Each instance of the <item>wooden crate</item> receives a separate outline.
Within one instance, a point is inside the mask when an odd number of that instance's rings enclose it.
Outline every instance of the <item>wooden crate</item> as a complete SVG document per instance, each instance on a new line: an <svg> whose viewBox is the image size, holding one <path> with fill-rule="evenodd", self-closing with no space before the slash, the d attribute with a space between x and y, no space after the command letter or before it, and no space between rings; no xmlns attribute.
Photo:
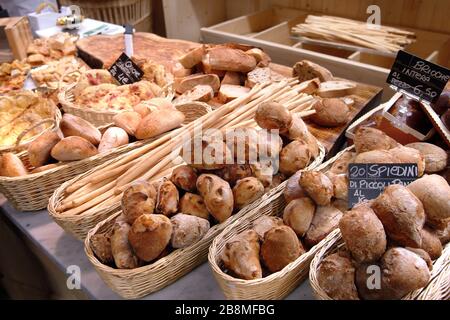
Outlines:
<svg viewBox="0 0 450 320"><path fill-rule="evenodd" d="M389 87L385 82L395 57L390 57L353 50L347 50L303 43L297 41L291 37L290 31L291 27L304 21L308 14L321 14L317 12L278 7L272 8L232 19L219 24L201 29L202 39L206 43L239 42L259 46L269 54L274 62L286 65L291 65L302 59L308 59L318 63L331 70L335 76L383 87L386 91L385 98L391 97L392 93ZM413 54L444 66L450 67L450 35L410 28L401 27L416 33L417 41L405 50Z"/></svg>
<svg viewBox="0 0 450 320"><path fill-rule="evenodd" d="M1 45L0 52L0 62L10 61L14 59L23 59L27 57L26 53L28 46L33 40L28 20L26 17L13 17L9 18L0 18L0 41Z"/></svg>

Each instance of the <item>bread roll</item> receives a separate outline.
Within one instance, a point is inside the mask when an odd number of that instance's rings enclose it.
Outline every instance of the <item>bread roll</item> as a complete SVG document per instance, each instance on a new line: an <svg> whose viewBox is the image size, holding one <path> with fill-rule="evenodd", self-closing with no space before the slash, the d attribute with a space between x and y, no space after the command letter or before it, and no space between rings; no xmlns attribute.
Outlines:
<svg viewBox="0 0 450 320"><path fill-rule="evenodd" d="M254 230L247 230L232 238L225 246L224 250L221 257L225 267L234 273L239 278L247 280L262 278L262 271L259 259L260 247L258 235Z"/></svg>
<svg viewBox="0 0 450 320"><path fill-rule="evenodd" d="M269 130L274 129L278 129L280 133L284 134L288 132L290 125L292 121L292 116L288 109L283 105L279 103L275 102L265 102L258 105L255 115L255 120L260 127Z"/></svg>
<svg viewBox="0 0 450 320"><path fill-rule="evenodd" d="M416 254L425 261L429 270L432 271L433 267L433 263L430 256L429 255L425 250L418 248L416 248L406 247L406 249Z"/></svg>
<svg viewBox="0 0 450 320"><path fill-rule="evenodd" d="M350 151L346 151L335 161L333 163L329 171L330 172L334 174L348 174L348 166L349 164L354 162L356 155L355 153Z"/></svg>
<svg viewBox="0 0 450 320"><path fill-rule="evenodd" d="M264 162L258 162L251 165L252 171L254 176L263 184L265 188L269 188L272 183L274 173L274 169L272 164L269 160Z"/></svg>
<svg viewBox="0 0 450 320"><path fill-rule="evenodd" d="M422 249L427 252L432 260L434 260L440 257L442 253L443 248L441 242L437 236L428 229L424 227L421 231L422 243L421 249Z"/></svg>
<svg viewBox="0 0 450 320"><path fill-rule="evenodd" d="M131 228L128 237L130 243L136 255L142 260L148 262L152 261L160 255L169 243L172 235L173 228L170 219L163 215L155 214L143 214L136 219Z"/></svg>
<svg viewBox="0 0 450 320"><path fill-rule="evenodd" d="M358 206L347 212L343 216L340 220L339 225L341 233L346 245L352 256L358 263L373 262L381 258L385 251L387 243L386 239L386 235L382 224L372 209L368 206Z"/></svg>
<svg viewBox="0 0 450 320"><path fill-rule="evenodd" d="M187 165L183 165L175 168L172 172L171 179L170 177L171 182L181 189L182 189L188 192L194 192L196 189L196 185L197 175L194 169L191 167Z"/></svg>
<svg viewBox="0 0 450 320"><path fill-rule="evenodd" d="M387 150L371 150L373 151L368 151L357 154L357 155L354 160L354 163L389 163L387 164L396 163L401 163L400 160Z"/></svg>
<svg viewBox="0 0 450 320"><path fill-rule="evenodd" d="M252 170L250 165L246 164L229 164L224 167L216 172L217 175L226 181L231 185L229 186L234 186L238 180L244 179L252 176Z"/></svg>
<svg viewBox="0 0 450 320"><path fill-rule="evenodd" d="M446 220L446 225L439 229L431 229L431 230L434 235L438 237L441 242L442 246L450 241L450 220Z"/></svg>
<svg viewBox="0 0 450 320"><path fill-rule="evenodd" d="M199 195L186 192L180 199L179 207L179 211L182 213L199 217L205 219L209 219L209 213L204 202L203 198Z"/></svg>
<svg viewBox="0 0 450 320"><path fill-rule="evenodd" d="M444 170L447 165L447 153L441 148L435 145L429 143L421 142L414 143L410 143L405 146L418 150L422 155L425 159L425 173L433 173L438 172Z"/></svg>
<svg viewBox="0 0 450 320"><path fill-rule="evenodd" d="M416 149L408 147L403 146L399 146L389 150L390 153L402 163L416 163L418 168L418 173L419 177L422 176L425 170L425 159L422 155L421 152Z"/></svg>
<svg viewBox="0 0 450 320"><path fill-rule="evenodd" d="M252 225L252 229L258 234L261 240L263 240L266 232L275 227L284 225L283 224L283 220L281 218L273 216L261 216L261 217L255 220Z"/></svg>
<svg viewBox="0 0 450 320"><path fill-rule="evenodd" d="M356 271L355 278L355 282L360 298L366 300L384 300L393 299L396 295L395 291L391 289L388 283L386 283L386 277L382 274L381 267L378 262L372 262L370 263L364 263L357 266Z"/></svg>
<svg viewBox="0 0 450 320"><path fill-rule="evenodd" d="M0 176L11 177L16 177L26 175L29 173L23 163L18 156L12 153L8 152L9 153L4 153L0 155Z"/></svg>
<svg viewBox="0 0 450 320"><path fill-rule="evenodd" d="M360 153L375 150L388 150L397 146L399 146L397 142L382 131L375 128L367 127L360 127L355 131L354 142L355 148L357 153Z"/></svg>
<svg viewBox="0 0 450 320"><path fill-rule="evenodd" d="M135 136L136 132L137 129L142 119L142 117L138 112L134 111L124 111L120 113L119 113L113 117L113 121L114 125L125 130L127 134L131 136Z"/></svg>
<svg viewBox="0 0 450 320"><path fill-rule="evenodd" d="M314 200L316 204L323 206L330 204L334 193L333 185L329 178L323 173L319 171L306 171L302 173L299 181L300 185L307 194Z"/></svg>
<svg viewBox="0 0 450 320"><path fill-rule="evenodd" d="M338 253L335 253L328 256L322 261L318 270L317 278L319 285L327 294L331 298L337 300L359 300L357 290L355 284L355 269L351 261L348 257L343 256Z"/></svg>
<svg viewBox="0 0 450 320"><path fill-rule="evenodd" d="M421 178L408 185L408 188L422 203L426 214L427 222L431 225L439 226L441 221L450 218L450 187L445 179L438 175L434 174L432 175L425 175Z"/></svg>
<svg viewBox="0 0 450 320"><path fill-rule="evenodd" d="M256 68L256 61L254 57L250 55L245 54L242 50L224 47L222 46L217 46L207 50L209 58L209 67L214 70L234 71L246 73Z"/></svg>
<svg viewBox="0 0 450 320"><path fill-rule="evenodd" d="M314 203L311 199L307 197L302 197L304 198L295 199L290 202L284 209L283 218L284 223L293 229L296 234L300 237L303 237L308 230L311 224L314 214L316 207Z"/></svg>
<svg viewBox="0 0 450 320"><path fill-rule="evenodd" d="M114 258L112 252L110 235L103 233L99 234L94 234L90 239L90 246L98 260L102 263L105 264L109 264L113 262Z"/></svg>
<svg viewBox="0 0 450 320"><path fill-rule="evenodd" d="M326 98L316 102L313 106L313 108L316 112L311 116L311 120L317 124L321 126L328 127L333 127L340 126L346 124L349 119L350 111L349 107L341 99L333 98Z"/></svg>
<svg viewBox="0 0 450 320"><path fill-rule="evenodd" d="M208 220L191 215L184 214L179 212L170 219L172 224L173 230L171 238L171 244L173 248L184 248L190 246L194 244L204 237L204 236L208 231L210 227L210 224Z"/></svg>
<svg viewBox="0 0 450 320"><path fill-rule="evenodd" d="M285 190L284 188L283 195L285 200L288 205L292 200L296 199L301 198L306 196L306 193L300 185L299 181L302 171L298 171L287 180Z"/></svg>
<svg viewBox="0 0 450 320"><path fill-rule="evenodd" d="M180 126L184 122L185 118L184 114L182 112L175 110L170 110L165 108L153 111L141 120L136 130L135 137L138 139L148 139L159 135L168 131L176 128Z"/></svg>
<svg viewBox="0 0 450 320"><path fill-rule="evenodd" d="M233 189L234 204L235 208L240 209L260 198L261 198L264 193L264 187L262 183L258 179L254 177L249 177L237 181L237 182Z"/></svg>
<svg viewBox="0 0 450 320"><path fill-rule="evenodd" d="M104 133L101 139L100 143L98 147L98 151L99 153L103 153L113 149L129 143L129 138L127 133L124 129L117 127L109 127Z"/></svg>
<svg viewBox="0 0 450 320"><path fill-rule="evenodd" d="M77 116L65 113L62 118L60 124L60 129L65 137L76 136L81 137L85 139L95 146L99 145L101 138L101 132L93 125L89 122Z"/></svg>
<svg viewBox="0 0 450 320"><path fill-rule="evenodd" d="M300 140L295 140L286 145L280 152L279 163L279 168L280 172L288 176L292 175L298 171L307 167L311 159L311 154L308 145L304 142Z"/></svg>
<svg viewBox="0 0 450 320"><path fill-rule="evenodd" d="M127 223L123 222L116 222L114 225L111 237L111 249L115 264L117 268L122 269L132 269L138 267L139 262L132 249L129 242L128 237L131 227Z"/></svg>
<svg viewBox="0 0 450 320"><path fill-rule="evenodd" d="M197 189L203 198L207 208L210 213L217 221L222 222L229 218L232 213L234 204L233 193L228 183L222 179L217 176L210 174L201 174L197 180Z"/></svg>
<svg viewBox="0 0 450 320"><path fill-rule="evenodd" d="M341 211L334 207L330 205L326 206L317 206L311 225L306 234L304 239L305 243L308 247L312 247L317 244L336 228L337 228L340 220L343 215Z"/></svg>
<svg viewBox="0 0 450 320"><path fill-rule="evenodd" d="M297 259L301 254L305 253L305 251L293 230L287 226L279 226L271 229L265 233L264 240L261 247L261 256L264 263L270 272L276 272L282 270L287 265Z"/></svg>
<svg viewBox="0 0 450 320"><path fill-rule="evenodd" d="M329 177L333 185L333 194L336 199L347 200L348 198L348 175L346 174L333 174L329 172L326 174L328 178Z"/></svg>
<svg viewBox="0 0 450 320"><path fill-rule="evenodd" d="M157 196L157 200L156 209L157 213L162 214L169 217L173 215L178 212L179 193L177 188L171 181L167 180L160 185L158 191Z"/></svg>
<svg viewBox="0 0 450 320"><path fill-rule="evenodd" d="M201 62L202 58L205 53L205 49L203 45L201 46L193 49L188 52L182 56L178 59L182 66L187 69L190 69Z"/></svg>
<svg viewBox="0 0 450 320"><path fill-rule="evenodd" d="M60 141L52 148L51 153L52 157L59 161L70 161L81 160L98 154L97 148L91 143L87 140L81 137L77 136L70 136L65 138Z"/></svg>
<svg viewBox="0 0 450 320"><path fill-rule="evenodd" d="M125 190L122 196L121 203L121 208L127 222L132 225L136 219L143 214L151 214L154 212L156 199L156 190L150 183L142 181L136 181L129 187Z"/></svg>
<svg viewBox="0 0 450 320"><path fill-rule="evenodd" d="M221 140L214 138L208 141L206 138L201 140L195 139L187 142L181 151L181 155L184 161L192 167L201 170L214 170L224 168L227 162L227 157L231 157L231 153L226 144ZM198 155L202 155L200 159Z"/></svg>
<svg viewBox="0 0 450 320"><path fill-rule="evenodd" d="M319 65L307 60L303 60L296 63L293 67L293 77L298 77L299 82L310 80L317 78L322 82L333 80L333 76L331 72L325 68Z"/></svg>
<svg viewBox="0 0 450 320"><path fill-rule="evenodd" d="M374 211L383 224L386 234L395 241L402 245L417 248L421 248L421 233L425 220L425 215L422 203L419 200L409 189L401 185L391 185L385 188L384 192L377 197L372 205Z"/></svg>
<svg viewBox="0 0 450 320"><path fill-rule="evenodd" d="M51 131L47 131L42 134L29 144L27 151L28 153L28 157L30 164L34 167L39 167L44 165L48 163L51 158L51 151L54 146L61 140L61 136L59 132Z"/></svg>
<svg viewBox="0 0 450 320"><path fill-rule="evenodd" d="M348 210L348 202L347 200L335 199L334 199L331 204L331 206L332 206L340 211L344 213L345 212Z"/></svg>

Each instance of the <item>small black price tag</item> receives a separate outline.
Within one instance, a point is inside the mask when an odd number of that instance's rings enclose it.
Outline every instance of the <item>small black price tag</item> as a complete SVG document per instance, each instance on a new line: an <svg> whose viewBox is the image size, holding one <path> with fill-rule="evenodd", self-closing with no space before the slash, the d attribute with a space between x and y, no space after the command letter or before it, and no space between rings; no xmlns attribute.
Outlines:
<svg viewBox="0 0 450 320"><path fill-rule="evenodd" d="M450 70L443 67L417 57L406 52L400 50L392 67L386 82L400 90L406 92L418 98L423 99L431 103L436 101L439 97L446 84L450 78Z"/></svg>
<svg viewBox="0 0 450 320"><path fill-rule="evenodd" d="M393 184L398 184L407 185L414 181L418 178L418 169L417 164L374 164L349 164L348 171L349 182L348 189L348 207L351 208L356 204L362 201L376 198L384 189L386 187Z"/></svg>
<svg viewBox="0 0 450 320"><path fill-rule="evenodd" d="M121 55L108 70L115 79L122 85L129 84L140 81L144 73L124 52Z"/></svg>

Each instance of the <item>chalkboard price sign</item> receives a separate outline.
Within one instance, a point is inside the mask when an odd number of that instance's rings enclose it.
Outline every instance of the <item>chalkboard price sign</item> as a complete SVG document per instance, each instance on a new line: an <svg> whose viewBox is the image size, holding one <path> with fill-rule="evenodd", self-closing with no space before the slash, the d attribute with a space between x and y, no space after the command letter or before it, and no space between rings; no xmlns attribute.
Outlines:
<svg viewBox="0 0 450 320"><path fill-rule="evenodd" d="M423 99L429 102L434 102L438 99L446 84L450 79L450 70L443 67L417 57L406 52L400 50L392 67L386 82L399 89L398 90L406 92L418 98Z"/></svg>
<svg viewBox="0 0 450 320"><path fill-rule="evenodd" d="M122 85L129 84L140 81L144 73L124 52L121 55L108 70L113 77Z"/></svg>
<svg viewBox="0 0 450 320"><path fill-rule="evenodd" d="M349 164L348 172L349 182L348 205L350 209L356 204L362 201L374 199L389 185L396 184L408 185L409 184L418 178L418 169L417 164L378 164L374 163L372 164Z"/></svg>

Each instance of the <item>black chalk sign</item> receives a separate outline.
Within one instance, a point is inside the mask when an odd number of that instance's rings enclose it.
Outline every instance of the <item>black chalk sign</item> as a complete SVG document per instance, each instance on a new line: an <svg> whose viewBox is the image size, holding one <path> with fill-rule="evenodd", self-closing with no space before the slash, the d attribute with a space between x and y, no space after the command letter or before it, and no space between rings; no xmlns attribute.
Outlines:
<svg viewBox="0 0 450 320"><path fill-rule="evenodd" d="M348 171L349 182L348 189L348 207L351 208L356 204L362 201L374 199L389 185L396 184L408 185L409 184L418 178L418 169L417 164L378 164L375 163L371 164L349 164Z"/></svg>
<svg viewBox="0 0 450 320"><path fill-rule="evenodd" d="M403 51L399 51L386 82L400 90L406 92L418 98L431 102L435 102L439 97L450 77L450 70L443 67L422 59Z"/></svg>
<svg viewBox="0 0 450 320"><path fill-rule="evenodd" d="M108 70L113 77L122 85L129 84L140 81L144 73L124 52L121 55Z"/></svg>

